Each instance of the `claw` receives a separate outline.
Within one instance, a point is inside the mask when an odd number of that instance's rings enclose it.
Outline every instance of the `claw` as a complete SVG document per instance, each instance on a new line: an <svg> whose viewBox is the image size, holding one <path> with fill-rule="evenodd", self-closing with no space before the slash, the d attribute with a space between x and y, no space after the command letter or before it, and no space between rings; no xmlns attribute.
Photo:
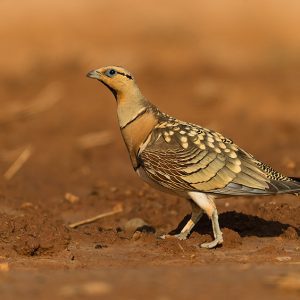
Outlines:
<svg viewBox="0 0 300 300"><path fill-rule="evenodd" d="M159 237L161 239L173 238L173 239L175 238L181 240L186 240L188 235L187 233L183 232L180 233L175 235L166 234Z"/></svg>
<svg viewBox="0 0 300 300"><path fill-rule="evenodd" d="M188 236L188 233L184 232L182 232L173 236L180 240L186 240Z"/></svg>
<svg viewBox="0 0 300 300"><path fill-rule="evenodd" d="M168 238L171 236L167 234L163 234L165 235L162 235L157 238L162 239L163 239L163 240Z"/></svg>

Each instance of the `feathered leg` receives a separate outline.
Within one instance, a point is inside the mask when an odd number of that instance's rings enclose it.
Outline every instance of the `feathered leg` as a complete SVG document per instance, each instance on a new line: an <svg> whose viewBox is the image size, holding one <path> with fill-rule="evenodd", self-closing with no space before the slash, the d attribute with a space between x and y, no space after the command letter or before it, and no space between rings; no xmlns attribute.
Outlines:
<svg viewBox="0 0 300 300"><path fill-rule="evenodd" d="M195 226L202 216L203 214L203 209L197 205L194 201L190 199L190 201L192 208L192 212L190 220L189 220L179 234L173 235L164 235L160 237L163 239L170 237L175 237L179 239L180 240L186 240L189 235L194 226Z"/></svg>
<svg viewBox="0 0 300 300"><path fill-rule="evenodd" d="M194 202L203 210L204 210L210 219L212 223L213 234L215 239L211 242L209 242L201 244L201 247L206 248L213 248L217 246L218 245L223 243L223 240L222 233L219 226L218 215L216 207L213 198L213 196L209 195L199 192L190 192L189 195Z"/></svg>

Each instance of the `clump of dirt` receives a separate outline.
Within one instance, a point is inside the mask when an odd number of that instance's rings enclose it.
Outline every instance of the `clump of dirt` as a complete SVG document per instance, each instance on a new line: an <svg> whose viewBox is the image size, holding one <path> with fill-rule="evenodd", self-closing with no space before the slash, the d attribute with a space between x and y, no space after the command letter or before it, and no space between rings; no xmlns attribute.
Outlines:
<svg viewBox="0 0 300 300"><path fill-rule="evenodd" d="M296 240L300 237L298 237L298 233L296 229L293 227L289 226L281 235L281 237L287 239L292 240Z"/></svg>
<svg viewBox="0 0 300 300"><path fill-rule="evenodd" d="M241 245L242 243L242 239L238 232L232 230L228 228L224 228L223 231L224 244L223 242L224 247L229 248L235 248Z"/></svg>
<svg viewBox="0 0 300 300"><path fill-rule="evenodd" d="M155 235L150 232L136 231L132 236L131 240L133 241L137 241L148 244L154 244L156 242L157 238Z"/></svg>
<svg viewBox="0 0 300 300"><path fill-rule="evenodd" d="M0 224L0 253L6 254L12 252L11 250L20 255L29 256L37 256L45 254L55 254L67 248L70 238L68 229L63 225L62 221L56 219L55 217L48 213L42 212L38 210L31 210L20 214L12 216L5 213L0 214L1 223Z"/></svg>

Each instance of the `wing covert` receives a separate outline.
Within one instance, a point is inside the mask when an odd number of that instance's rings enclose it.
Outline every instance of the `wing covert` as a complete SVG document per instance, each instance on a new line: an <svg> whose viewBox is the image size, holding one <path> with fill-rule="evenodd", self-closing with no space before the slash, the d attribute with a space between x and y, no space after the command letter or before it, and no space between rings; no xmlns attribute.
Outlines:
<svg viewBox="0 0 300 300"><path fill-rule="evenodd" d="M230 140L225 138L220 134L199 126L181 122L173 119L173 122L165 122L161 123L154 129L148 142L138 154L140 162L146 173L150 178L163 186L175 191L193 191L197 190L199 191L219 194L230 195L264 194L268 193L270 180L263 171L258 167L255 159L249 154L240 149Z"/></svg>

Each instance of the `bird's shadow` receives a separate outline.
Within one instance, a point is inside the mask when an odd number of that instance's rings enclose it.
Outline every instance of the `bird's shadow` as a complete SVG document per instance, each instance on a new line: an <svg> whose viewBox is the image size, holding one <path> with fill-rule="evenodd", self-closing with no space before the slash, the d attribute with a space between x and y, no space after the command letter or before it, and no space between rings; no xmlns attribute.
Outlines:
<svg viewBox="0 0 300 300"><path fill-rule="evenodd" d="M225 227L239 233L241 237L253 236L262 237L275 237L280 235L289 227L294 228L297 232L298 236L300 236L300 229L293 226L289 224L285 224L278 221L270 221L259 217L233 211L225 212L219 215L219 221L221 229ZM192 232L197 232L200 234L211 234L212 230L211 222L205 214L201 219L195 226ZM190 218L190 215L186 215L176 228L169 233L174 234L179 233L184 226Z"/></svg>

